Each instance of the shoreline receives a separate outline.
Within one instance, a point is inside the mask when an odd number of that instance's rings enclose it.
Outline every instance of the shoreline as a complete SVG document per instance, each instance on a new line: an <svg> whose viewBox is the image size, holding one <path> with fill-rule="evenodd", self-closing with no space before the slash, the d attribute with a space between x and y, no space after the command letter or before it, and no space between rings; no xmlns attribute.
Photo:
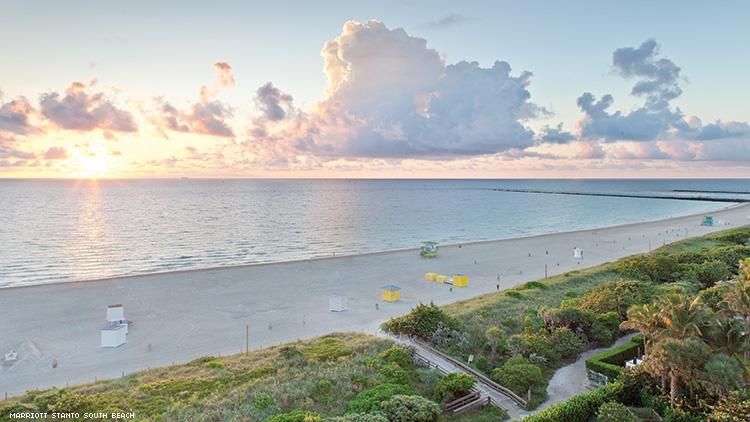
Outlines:
<svg viewBox="0 0 750 422"><path fill-rule="evenodd" d="M55 281L43 283L0 287L0 295L3 291L11 289L32 288L41 286L119 281L131 278L152 277L174 274L182 274L230 269L238 269L267 266L326 260L344 259L356 257L384 255L393 253L414 252L420 251L419 246L409 248L399 248L368 252L346 254L331 256L325 256L270 262L249 263L197 268L168 270L159 272L149 272L88 279L64 281ZM750 208L750 202L740 202L722 206L710 212L695 213L658 219L596 227L567 231L562 231L503 238L465 241L467 242L439 244L441 249L454 248L460 246L471 246L492 243L498 243L518 240L538 238L553 235L573 235L593 231L623 228L651 223L666 222L676 219L694 217L731 210L738 208Z"/></svg>
<svg viewBox="0 0 750 422"><path fill-rule="evenodd" d="M543 278L547 269L550 276L589 267L656 248L669 243L691 237L750 224L750 205L743 204L705 213L623 225L489 241L445 245L436 259L422 259L413 249L209 269L199 269L80 282L51 283L0 289L0 352L18 350L18 360L10 365L0 365L0 394L18 395L27 390L117 378L135 371L189 361L202 356L234 354L245 350L247 329L251 350L337 332L358 332L375 334L380 324L390 318L404 314L420 302L446 305L515 286L524 282ZM125 305L125 318L133 322L125 344L116 348L100 348L99 331L105 323L105 305L116 303ZM423 280L426 272L469 275L469 287L455 287ZM401 300L393 303L382 302L382 285L395 284L401 287ZM329 312L329 297L345 296L350 304L345 312ZM702 227L699 215L711 214L728 225ZM573 246L585 249L585 260L573 258Z"/></svg>

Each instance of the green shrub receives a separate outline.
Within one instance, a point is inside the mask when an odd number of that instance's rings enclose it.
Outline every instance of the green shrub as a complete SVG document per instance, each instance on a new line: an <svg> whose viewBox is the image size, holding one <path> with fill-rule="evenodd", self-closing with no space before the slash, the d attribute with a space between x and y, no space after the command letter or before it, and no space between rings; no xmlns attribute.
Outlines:
<svg viewBox="0 0 750 422"><path fill-rule="evenodd" d="M537 385L544 386L544 380L541 369L537 366L529 362L522 357L513 357L509 359L499 368L494 369L492 373L492 378L500 384L510 389L520 396L525 396L531 387Z"/></svg>
<svg viewBox="0 0 750 422"><path fill-rule="evenodd" d="M694 264L700 264L706 261L708 257L704 253L693 251L684 251L675 255L676 259L677 259L678 263L683 264L693 263Z"/></svg>
<svg viewBox="0 0 750 422"><path fill-rule="evenodd" d="M539 412L524 419L525 422L588 422L591 418L595 416L598 409L603 403L611 401L620 401L620 396L623 388L621 383L616 382L586 393L577 395L564 402L555 404L550 407L544 409Z"/></svg>
<svg viewBox="0 0 750 422"><path fill-rule="evenodd" d="M516 290L507 290L505 293L506 296L511 297L517 299L523 299L524 297L522 293Z"/></svg>
<svg viewBox="0 0 750 422"><path fill-rule="evenodd" d="M311 396L316 402L327 403L331 402L333 398L333 385L330 380L324 379L320 379L315 382L311 391Z"/></svg>
<svg viewBox="0 0 750 422"><path fill-rule="evenodd" d="M678 262L675 256L662 253L652 253L648 254L639 255L623 259L613 264L613 269L624 277L647 281L651 281L657 283L667 283L676 281L678 273Z"/></svg>
<svg viewBox="0 0 750 422"><path fill-rule="evenodd" d="M316 344L304 348L301 352L304 357L311 360L316 360L321 362L334 360L341 357L346 356L352 353L352 350L347 346L341 343L338 339L331 337L326 337Z"/></svg>
<svg viewBox="0 0 750 422"><path fill-rule="evenodd" d="M472 389L476 381L472 376L462 373L451 373L440 378L436 384L433 394L436 400L441 402L455 399L465 395Z"/></svg>
<svg viewBox="0 0 750 422"><path fill-rule="evenodd" d="M587 340L584 336L580 335L565 327L561 327L554 330L550 333L552 344L552 352L563 359L571 359L576 358L586 345Z"/></svg>
<svg viewBox="0 0 750 422"><path fill-rule="evenodd" d="M431 422L436 421L441 412L440 407L435 403L423 397L416 395L395 395L383 403L382 408L389 422Z"/></svg>
<svg viewBox="0 0 750 422"><path fill-rule="evenodd" d="M348 403L347 408L348 413L368 413L380 410L383 402L396 395L412 395L416 394L416 390L410 386L401 384L383 383L362 391L356 395L354 399Z"/></svg>
<svg viewBox="0 0 750 422"><path fill-rule="evenodd" d="M672 409L673 408L668 408L665 413L663 421L666 422L705 422L704 416L694 415L683 410L678 408Z"/></svg>
<svg viewBox="0 0 750 422"><path fill-rule="evenodd" d="M522 355L527 356L534 354L544 357L552 367L557 366L561 359L571 359L576 357L583 349L587 342L585 336L575 333L566 327L559 327L552 330L541 330L534 332L526 332L512 336L509 341L511 348Z"/></svg>
<svg viewBox="0 0 750 422"><path fill-rule="evenodd" d="M611 402L606 402L599 407L596 422L638 422L638 420L626 406L618 402L610 401Z"/></svg>
<svg viewBox="0 0 750 422"><path fill-rule="evenodd" d="M303 410L294 410L294 411L278 414L269 418L264 421L267 422L319 422L323 420L320 415L316 413Z"/></svg>
<svg viewBox="0 0 750 422"><path fill-rule="evenodd" d="M204 366L208 368L219 369L223 369L225 368L225 364L220 361L212 360L205 363Z"/></svg>
<svg viewBox="0 0 750 422"><path fill-rule="evenodd" d="M730 232L720 234L715 236L714 239L722 242L733 243L740 245L747 245L750 240L750 229L741 229L734 231L728 231Z"/></svg>
<svg viewBox="0 0 750 422"><path fill-rule="evenodd" d="M396 363L390 363L382 366L378 371L378 378L380 382L405 385L412 385L412 375Z"/></svg>
<svg viewBox="0 0 750 422"><path fill-rule="evenodd" d="M458 330L458 322L450 316L442 309L434 304L427 305L421 304L412 309L410 313L401 317L393 318L382 325L385 329L394 333L412 335L425 339L430 339L434 332L442 327L454 330Z"/></svg>
<svg viewBox="0 0 750 422"><path fill-rule="evenodd" d="M700 283L705 288L713 286L717 282L731 278L731 268L724 262L717 260L711 260L699 264L693 263L679 264L678 266L680 273L679 277L681 281Z"/></svg>
<svg viewBox="0 0 750 422"><path fill-rule="evenodd" d="M379 359L387 363L394 363L398 365L404 369L410 369L414 367L414 363L412 357L403 347L395 346L383 352L379 355Z"/></svg>
<svg viewBox="0 0 750 422"><path fill-rule="evenodd" d="M570 301L570 306L577 306L583 309L591 311L598 314L612 311L617 312L623 319L627 316L627 311L633 304L643 304L651 301L655 293L655 289L652 283L643 281L631 280L620 280L597 287L588 293L573 301Z"/></svg>
<svg viewBox="0 0 750 422"><path fill-rule="evenodd" d="M736 273L738 262L743 259L750 257L750 246L736 245L728 246L713 248L706 251L707 260L718 260L724 262L730 269L731 267L733 273Z"/></svg>
<svg viewBox="0 0 750 422"><path fill-rule="evenodd" d="M50 390L42 392L37 391L29 392L29 394L33 400L34 407L40 411L48 411L52 405L56 402L61 398L65 391L61 389L55 388L50 389Z"/></svg>
<svg viewBox="0 0 750 422"><path fill-rule="evenodd" d="M613 311L600 314L596 314L592 326L587 336L589 340L600 346L610 346L619 332L619 324L621 323L621 319L618 313Z"/></svg>
<svg viewBox="0 0 750 422"><path fill-rule="evenodd" d="M558 308L547 310L542 310L538 313L544 319L546 328L551 329L559 327L565 327L575 331L581 330L585 333L589 331L593 323L594 315L592 312L575 307L569 307L565 308Z"/></svg>
<svg viewBox="0 0 750 422"><path fill-rule="evenodd" d="M520 288L525 289L537 289L544 290L549 289L549 286L541 282L537 281L531 281L526 283Z"/></svg>
<svg viewBox="0 0 750 422"><path fill-rule="evenodd" d="M268 408L272 406L274 402L273 398L268 394L263 393L256 397L253 403L253 405L256 409L263 410Z"/></svg>

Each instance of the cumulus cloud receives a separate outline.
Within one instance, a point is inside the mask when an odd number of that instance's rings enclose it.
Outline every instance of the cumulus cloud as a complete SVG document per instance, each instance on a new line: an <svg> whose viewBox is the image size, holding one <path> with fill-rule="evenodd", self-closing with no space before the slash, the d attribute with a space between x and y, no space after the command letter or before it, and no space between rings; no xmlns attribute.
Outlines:
<svg viewBox="0 0 750 422"><path fill-rule="evenodd" d="M225 120L233 115L232 110L221 102L217 100L211 101L200 101L191 105L188 109L184 110L178 109L170 103L161 98L157 98L156 101L158 108L158 122L160 127L179 132L188 133L193 133L226 137L233 137L234 133Z"/></svg>
<svg viewBox="0 0 750 422"><path fill-rule="evenodd" d="M283 92L277 88L270 82L268 82L256 90L256 104L262 113L264 119L272 121L280 121L287 117L287 114L293 111L293 97Z"/></svg>
<svg viewBox="0 0 750 422"><path fill-rule="evenodd" d="M630 94L644 99L643 105L629 112L613 111L614 98L609 93L598 98L587 91L577 99L577 105L585 115L577 124L576 140L602 141L616 144L605 149L606 157L614 159L730 160L748 159L746 153L750 147L750 126L747 122L719 121L705 124L696 116L688 116L670 103L683 93L680 83L681 68L669 59L659 57L659 45L653 40L647 40L637 47L616 48L612 57L612 65L616 74L635 81ZM573 137L561 132L561 125L556 128L544 128L541 142L574 142Z"/></svg>
<svg viewBox="0 0 750 422"><path fill-rule="evenodd" d="M0 93L0 131L3 131L15 134L29 134L35 132L36 128L31 124L30 117L36 111L26 98L22 97L2 103L2 93Z"/></svg>
<svg viewBox="0 0 750 422"><path fill-rule="evenodd" d="M575 135L563 129L563 124L559 123L556 127L551 127L546 124L538 135L539 142L554 143L565 143L571 141L575 139Z"/></svg>
<svg viewBox="0 0 750 422"><path fill-rule="evenodd" d="M328 83L325 98L308 113L284 113L284 107L291 109L291 97L281 97L267 85L258 90L257 100L265 121L285 122L285 125L255 125L251 132L250 145L260 145L300 153L304 151L322 157L419 157L426 158L497 153L515 148L523 148L533 144L533 132L524 126L523 121L535 117L542 109L531 103L528 88L531 75L528 71L513 77L509 63L498 61L490 68L484 68L474 61L446 65L438 52L428 47L425 39L411 36L401 28L390 29L378 21L361 22L349 21L344 26L341 34L325 44L321 52Z"/></svg>
<svg viewBox="0 0 750 422"><path fill-rule="evenodd" d="M230 64L223 62L218 62L213 65L217 80L211 89L203 85L199 88L199 100L184 109L178 108L169 102L160 97L155 99L157 110L151 121L155 123L162 132L166 129L178 132L191 133L224 137L234 137L234 132L226 121L233 116L233 111L229 106L218 100L212 99L222 89L234 86L235 82Z"/></svg>
<svg viewBox="0 0 750 422"><path fill-rule="evenodd" d="M83 131L90 131L96 129L125 132L137 132L137 125L131 113L115 106L111 100L107 98L103 92L96 92L90 93L94 83L87 86L79 82L73 82L65 91L64 95L54 92L42 94L40 101L40 111L46 118L57 126L64 129Z"/></svg>
<svg viewBox="0 0 750 422"><path fill-rule="evenodd" d="M218 62L213 65L215 76L215 83L210 87L203 85L200 88L200 96L203 101L208 101L208 99L216 96L221 90L233 87L235 84L235 80L232 71L232 66L225 62Z"/></svg>
<svg viewBox="0 0 750 422"><path fill-rule="evenodd" d="M652 39L644 42L637 48L631 47L617 48L613 54L613 66L618 73L627 78L640 78L632 88L631 94L638 96L644 96L646 100L646 108L653 110L661 110L669 107L669 102L682 94L682 90L678 85L681 69L670 60L665 58L657 58L658 52L658 44Z"/></svg>

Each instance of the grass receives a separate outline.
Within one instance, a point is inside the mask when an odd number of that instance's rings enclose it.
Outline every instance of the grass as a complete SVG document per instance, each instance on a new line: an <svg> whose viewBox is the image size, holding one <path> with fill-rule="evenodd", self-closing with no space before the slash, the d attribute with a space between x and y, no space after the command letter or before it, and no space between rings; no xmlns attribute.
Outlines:
<svg viewBox="0 0 750 422"><path fill-rule="evenodd" d="M9 421L8 414L12 411L110 412L133 411L138 421L214 421L221 420L262 421L273 415L295 409L302 409L319 413L324 416L344 415L348 404L359 391L377 384L381 375L374 363L382 352L393 346L391 341L360 334L338 334L225 357L206 356L184 364L141 371L122 378L59 389L55 388L41 391L30 391L26 395L0 403L0 421ZM441 422L493 421L506 419L507 415L496 409L487 408L461 417L441 416ZM419 388L428 398L438 374L432 374L431 382L426 370L419 370Z"/></svg>
<svg viewBox="0 0 750 422"><path fill-rule="evenodd" d="M139 372L119 379L75 386L69 388L32 391L21 397L0 404L0 420L6 416L10 407L44 411L56 406L66 411L134 411L138 420L200 421L235 420L260 421L273 414L292 409L301 408L329 415L344 413L347 403L361 387L358 383L372 382L376 375L369 362L393 344L389 341L358 334L333 334L324 338L294 343L226 357L204 357L184 364Z"/></svg>

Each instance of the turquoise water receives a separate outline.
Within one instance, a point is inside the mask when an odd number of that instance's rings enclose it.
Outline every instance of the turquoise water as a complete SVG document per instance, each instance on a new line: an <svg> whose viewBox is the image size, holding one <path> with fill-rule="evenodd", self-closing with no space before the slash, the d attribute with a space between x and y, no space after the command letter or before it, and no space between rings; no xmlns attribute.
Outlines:
<svg viewBox="0 0 750 422"><path fill-rule="evenodd" d="M0 287L91 279L114 276L280 261L415 247L424 239L450 243L515 237L645 221L714 210L731 204L672 200L594 197L498 192L491 188L545 190L608 193L671 194L672 189L691 189L749 191L748 180L192 180L172 180L98 181L0 180Z"/></svg>

